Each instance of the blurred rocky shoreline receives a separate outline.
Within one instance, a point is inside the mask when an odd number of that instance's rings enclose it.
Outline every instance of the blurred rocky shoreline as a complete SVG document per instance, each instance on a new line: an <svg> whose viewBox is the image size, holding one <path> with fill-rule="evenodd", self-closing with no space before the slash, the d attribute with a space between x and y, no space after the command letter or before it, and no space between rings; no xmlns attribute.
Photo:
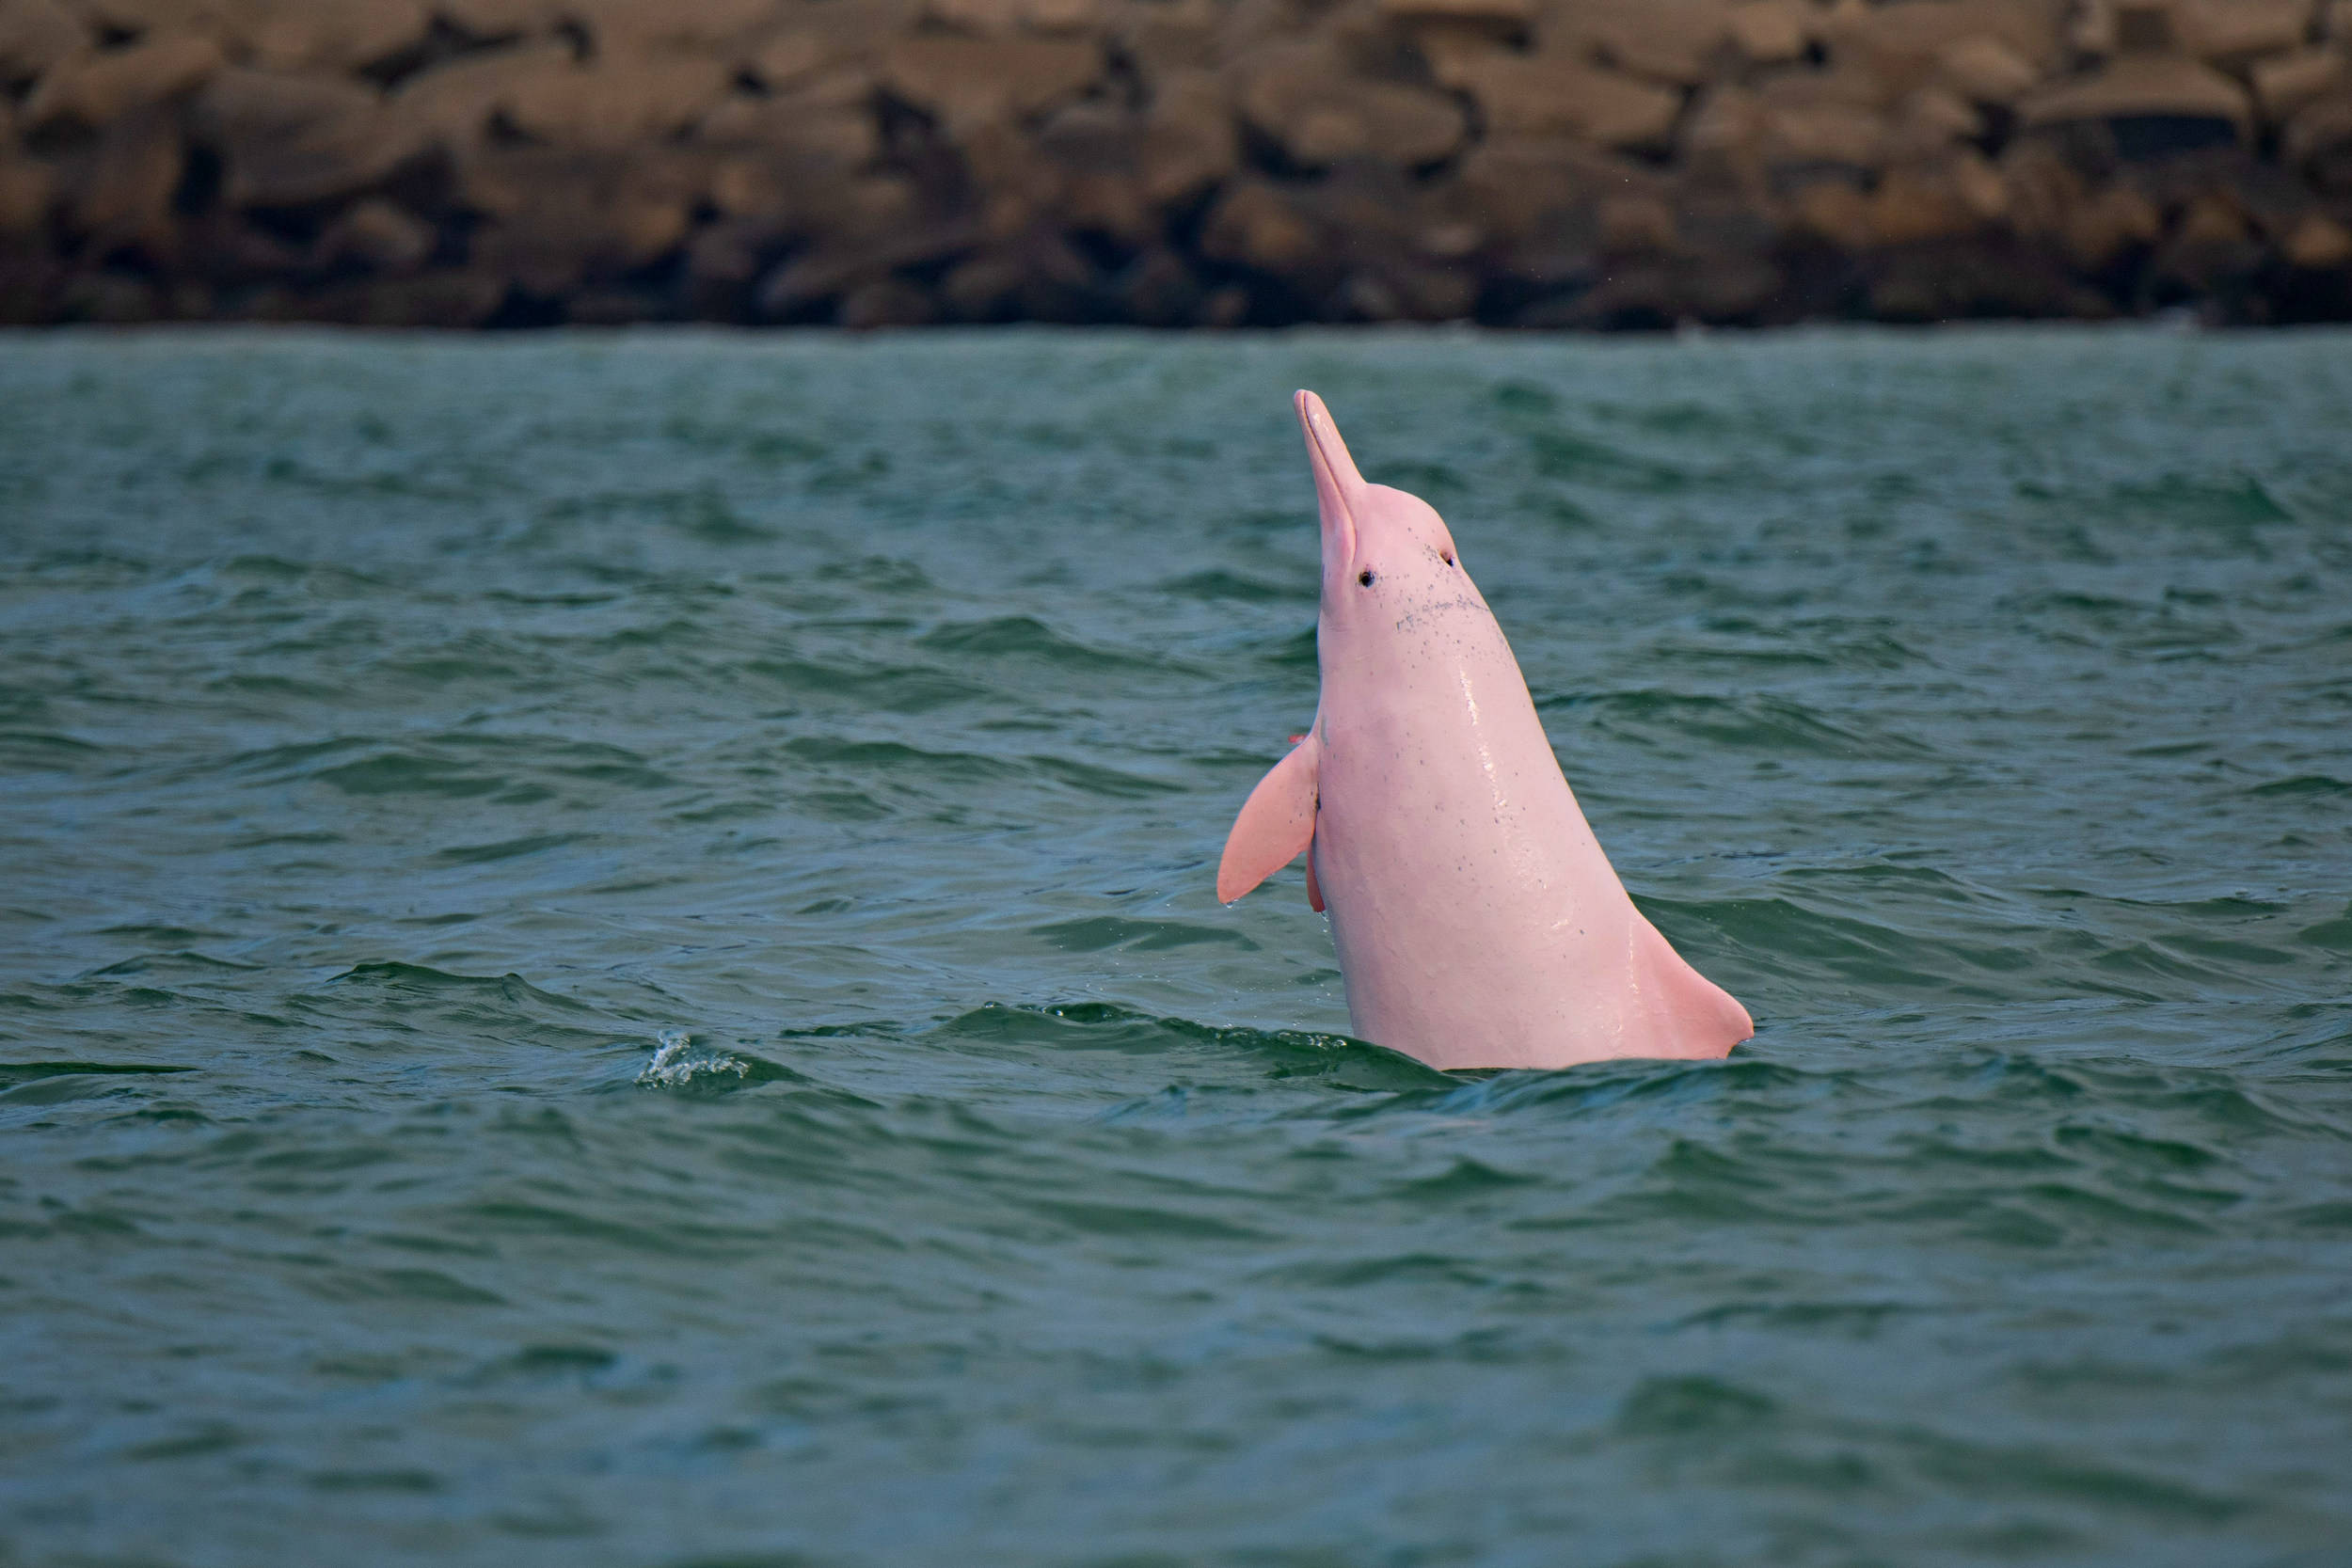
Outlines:
<svg viewBox="0 0 2352 1568"><path fill-rule="evenodd" d="M868 326L1019 320L1218 326L1407 319L1602 329L1833 319L2108 318L2183 309L2228 324L2352 319L2352 0L0 0L0 323L258 320L460 326L687 320Z"/></svg>

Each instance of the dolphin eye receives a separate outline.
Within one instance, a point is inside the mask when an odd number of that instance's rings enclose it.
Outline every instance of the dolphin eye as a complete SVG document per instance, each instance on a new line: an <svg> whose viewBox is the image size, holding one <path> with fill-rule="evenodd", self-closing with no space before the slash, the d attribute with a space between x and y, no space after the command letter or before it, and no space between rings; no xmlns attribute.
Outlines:
<svg viewBox="0 0 2352 1568"><path fill-rule="evenodd" d="M1375 582L1375 574L1369 568L1360 573L1358 579L1360 585L1368 587Z"/></svg>
<svg viewBox="0 0 2352 1568"><path fill-rule="evenodd" d="M1447 566L1452 566L1455 564L1454 556L1451 551L1443 551L1440 556Z"/></svg>

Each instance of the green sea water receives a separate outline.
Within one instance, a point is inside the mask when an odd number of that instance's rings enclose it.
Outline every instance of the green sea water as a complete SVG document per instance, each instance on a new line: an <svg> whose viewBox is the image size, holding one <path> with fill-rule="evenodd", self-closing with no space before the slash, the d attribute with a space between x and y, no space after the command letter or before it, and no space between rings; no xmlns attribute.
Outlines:
<svg viewBox="0 0 2352 1568"><path fill-rule="evenodd" d="M1404 1568L1443 1564L2345 1564L2352 1548L2352 337L2064 329L1605 341L1454 335L363 338L260 332L0 338L0 1563ZM1368 472L1438 505L1514 643L1570 781L1635 898L1761 1025L1727 1061L1449 1076L1351 1040L1327 933L1293 870L1229 911L1211 886L1232 812L1314 708L1315 528L1289 392L1324 393Z"/></svg>

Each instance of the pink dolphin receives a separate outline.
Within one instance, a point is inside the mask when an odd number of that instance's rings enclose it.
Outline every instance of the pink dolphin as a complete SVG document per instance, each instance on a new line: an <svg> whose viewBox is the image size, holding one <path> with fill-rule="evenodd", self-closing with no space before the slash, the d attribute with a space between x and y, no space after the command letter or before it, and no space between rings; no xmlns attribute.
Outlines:
<svg viewBox="0 0 2352 1568"><path fill-rule="evenodd" d="M1217 897L1231 903L1306 850L1309 901L1328 912L1356 1035L1442 1068L1554 1068L1615 1056L1719 1058L1754 1031L1743 1006L1688 965L1629 900L1562 775L1511 649L1434 509L1414 496L1363 481L1321 399L1302 389L1294 398L1311 458L1321 515L1320 700L1311 729L1254 789L1236 819L1218 867Z"/></svg>

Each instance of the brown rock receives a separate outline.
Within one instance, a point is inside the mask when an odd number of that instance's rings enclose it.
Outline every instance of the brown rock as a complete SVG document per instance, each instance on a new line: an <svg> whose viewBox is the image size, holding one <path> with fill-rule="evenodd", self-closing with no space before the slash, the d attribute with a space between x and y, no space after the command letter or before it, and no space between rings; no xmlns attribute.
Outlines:
<svg viewBox="0 0 2352 1568"><path fill-rule="evenodd" d="M912 222L888 234L847 243L829 240L808 254L792 259L771 272L758 288L756 305L762 314L772 319L802 319L857 286L903 269L949 260L973 249L981 237L977 224L960 218L925 222Z"/></svg>
<svg viewBox="0 0 2352 1568"><path fill-rule="evenodd" d="M1081 102L1057 110L1040 130L1034 144L1045 206L1067 230L1110 236L1124 245L1139 248L1155 237L1159 226L1153 203L1147 199L1140 176L1142 134L1141 121L1125 110L1102 102Z"/></svg>
<svg viewBox="0 0 2352 1568"><path fill-rule="evenodd" d="M883 47L898 34L891 7L862 4L835 4L790 9L781 24L753 39L733 55L743 68L759 82L775 88L812 83L820 77L843 75L853 68L869 75L878 66Z"/></svg>
<svg viewBox="0 0 2352 1568"><path fill-rule="evenodd" d="M1707 89L1697 98L1692 113L1685 118L1679 145L1684 166L1701 178L1752 184L1761 174L1761 150L1765 107L1756 93L1743 87L1727 83Z"/></svg>
<svg viewBox="0 0 2352 1568"><path fill-rule="evenodd" d="M569 46L557 42L542 42L492 52L466 55L405 81L390 96L388 107L404 133L459 153L480 140L494 117L511 118L524 84L540 76L575 69Z"/></svg>
<svg viewBox="0 0 2352 1568"><path fill-rule="evenodd" d="M2172 119L2221 121L2241 140L2249 131L2252 116L2246 90L2221 72L2182 56L2126 54L2091 76L2055 85L2029 95L2019 106L2023 123L2038 128L2074 121L2161 118Z"/></svg>
<svg viewBox="0 0 2352 1568"><path fill-rule="evenodd" d="M1731 40L1745 59L1757 64L1777 64L1799 58L1812 40L1814 9L1800 0L1747 0L1729 10L1725 22Z"/></svg>
<svg viewBox="0 0 2352 1568"><path fill-rule="evenodd" d="M1971 141L1984 133L1983 118L1969 103L1940 87L1931 86L1915 90L1899 105L1891 122L1888 144L1890 155L1895 160L1930 160L1937 157L1958 143Z"/></svg>
<svg viewBox="0 0 2352 1568"><path fill-rule="evenodd" d="M2013 103L2037 86L2041 74L2032 62L2011 45L1992 35L1977 33L1953 40L1936 52L1934 81L1973 103L2005 105Z"/></svg>
<svg viewBox="0 0 2352 1568"><path fill-rule="evenodd" d="M2352 198L2352 92L2340 92L2306 105L2292 119L2281 139L2282 157L2289 166L2313 181L2323 190Z"/></svg>
<svg viewBox="0 0 2352 1568"><path fill-rule="evenodd" d="M2196 246L2232 245L2241 243L2249 237L2248 226L2244 215L2235 203L2213 193L2207 193L2193 199L2184 211L2173 236L2176 243Z"/></svg>
<svg viewBox="0 0 2352 1568"><path fill-rule="evenodd" d="M1319 228L1292 194L1263 180L1248 179L1231 186L1212 210L1204 225L1200 243L1202 253L1213 260L1254 267L1264 272L1286 276L1308 269L1327 259Z"/></svg>
<svg viewBox="0 0 2352 1568"><path fill-rule="evenodd" d="M565 13L578 19L594 41L599 62L637 62L653 54L671 52L721 52L745 43L770 25L778 8L774 0L567 0Z"/></svg>
<svg viewBox="0 0 2352 1568"><path fill-rule="evenodd" d="M221 153L225 167L224 198L234 207L294 206L358 191L381 180L421 149L413 131L386 114L380 93L345 78L291 75L230 67L209 82L193 105L190 124L197 137Z"/></svg>
<svg viewBox="0 0 2352 1568"><path fill-rule="evenodd" d="M2284 125L2302 107L2346 85L2352 85L2352 59L2334 49L2314 49L2280 55L2256 63L2250 71L2255 94L2265 119L2273 125Z"/></svg>
<svg viewBox="0 0 2352 1568"><path fill-rule="evenodd" d="M1838 68L1876 86L1879 103L1893 103L1930 80L1939 71L1946 50L1970 38L1988 38L2000 43L2037 71L2056 62L2058 53L2055 8L2027 0L1899 0L1889 5L1868 6L1849 0L1833 8L1819 27Z"/></svg>
<svg viewBox="0 0 2352 1568"><path fill-rule="evenodd" d="M924 11L928 20L946 26L983 36L1002 36L1025 29L1044 33L1078 33L1099 25L1103 19L1100 0L929 0Z"/></svg>
<svg viewBox="0 0 2352 1568"><path fill-rule="evenodd" d="M353 204L321 234L314 251L321 265L355 264L375 273L400 275L416 272L431 258L439 238L434 227L405 210L382 198L369 198Z"/></svg>
<svg viewBox="0 0 2352 1568"><path fill-rule="evenodd" d="M1605 255L1613 257L1670 253L1676 248L1677 234L1674 208L1660 196L1646 194L1607 196L1598 203L1597 214L1600 247Z"/></svg>
<svg viewBox="0 0 2352 1568"><path fill-rule="evenodd" d="M2137 191L2120 183L2101 190L2089 200L2077 205L2065 218L2062 231L2065 246L2072 260L2086 272L2102 272L2130 249L2153 244L2162 232L2162 215L2153 202Z"/></svg>
<svg viewBox="0 0 2352 1568"><path fill-rule="evenodd" d="M543 35L550 31L566 13L564 0L434 0L434 9L464 33L480 40L503 40Z"/></svg>
<svg viewBox="0 0 2352 1568"><path fill-rule="evenodd" d="M901 98L934 114L953 132L1007 119L1027 119L1079 94L1102 74L1104 60L1094 42L1054 39L975 39L918 34L895 40L883 54L882 82Z"/></svg>
<svg viewBox="0 0 2352 1568"><path fill-rule="evenodd" d="M0 150L0 240L38 233L45 225L57 195L54 174L48 165Z"/></svg>
<svg viewBox="0 0 2352 1568"><path fill-rule="evenodd" d="M1261 132L1279 144L1290 159L1306 167L1324 167L1349 158L1369 157L1410 168L1442 160L1459 147L1466 129L1459 106L1449 98L1424 88L1349 76L1345 63L1327 44L1318 41L1267 51L1246 69L1238 100L1245 117Z"/></svg>
<svg viewBox="0 0 2352 1568"><path fill-rule="evenodd" d="M2217 64L2240 65L2263 56L2296 49L2302 44L2312 17L2312 0L2179 0L2174 8L2174 29L2184 44L2198 56Z"/></svg>
<svg viewBox="0 0 2352 1568"><path fill-rule="evenodd" d="M867 282L850 291L842 301L838 316L839 325L856 330L925 325L938 318L937 305L928 291L906 279L887 277Z"/></svg>
<svg viewBox="0 0 2352 1568"><path fill-rule="evenodd" d="M850 164L866 163L881 151L882 141L868 89L861 77L828 77L802 90L770 96L730 94L705 115L694 132L696 140L718 147L784 147Z"/></svg>
<svg viewBox="0 0 2352 1568"><path fill-rule="evenodd" d="M1159 83L1174 72L1200 70L1211 66L1216 60L1219 12L1213 0L1130 0L1112 24L1112 37L1147 83Z"/></svg>
<svg viewBox="0 0 2352 1568"><path fill-rule="evenodd" d="M1079 321L1097 313L1095 270L1051 228L1037 228L959 262L942 280L941 295L953 316L967 322L990 322L1015 320Z"/></svg>
<svg viewBox="0 0 2352 1568"><path fill-rule="evenodd" d="M1507 29L1522 28L1534 20L1537 8L1533 0L1378 0L1377 11L1386 18L1407 23L1431 21L1481 23Z"/></svg>
<svg viewBox="0 0 2352 1568"><path fill-rule="evenodd" d="M1723 0L1645 0L1634 6L1609 0L1573 0L1555 10L1538 29L1541 46L1548 51L1592 55L1618 70L1674 87L1693 87L1710 78L1718 53L1731 45L1730 6Z"/></svg>
<svg viewBox="0 0 2352 1568"><path fill-rule="evenodd" d="M540 297L559 295L587 277L608 276L645 266L676 249L686 238L691 210L702 196L696 165L634 153L610 154L549 148L482 149L460 170L465 203L492 218L472 239L474 268L509 279Z"/></svg>
<svg viewBox="0 0 2352 1568"><path fill-rule="evenodd" d="M2087 193L2084 181L2073 165L2055 148L2041 140L2018 139L2005 151L1999 168L2005 193L2005 209L2010 230L2029 241L2051 241L2062 236L2067 222Z"/></svg>
<svg viewBox="0 0 2352 1568"><path fill-rule="evenodd" d="M388 58L421 41L431 21L424 0L277 0L256 8L244 21L241 39L252 63L271 70L294 71L311 70L354 71Z"/></svg>
<svg viewBox="0 0 2352 1568"><path fill-rule="evenodd" d="M751 282L763 270L770 256L786 235L771 225L753 219L723 218L696 229L687 245L687 263L690 277L700 283L739 288Z"/></svg>
<svg viewBox="0 0 2352 1568"><path fill-rule="evenodd" d="M1199 281L1183 259L1165 247L1155 247L1138 256L1114 281L1113 288L1122 319L1149 326L1178 327L1193 324L1200 312L1205 296Z"/></svg>
<svg viewBox="0 0 2352 1568"><path fill-rule="evenodd" d="M1763 98L1757 137L1758 150L1767 166L1777 168L1835 166L1866 170L1879 167L1890 153L1890 124L1880 115L1832 97L1805 99L1792 92Z"/></svg>
<svg viewBox="0 0 2352 1568"><path fill-rule="evenodd" d="M1508 138L1482 145L1462 160L1457 184L1467 218L1481 234L1490 267L1517 286L1550 287L1581 279L1597 263L1601 241L1600 205L1609 199L1666 196L1664 184L1651 168L1577 143L1556 139Z"/></svg>
<svg viewBox="0 0 2352 1568"><path fill-rule="evenodd" d="M99 256L121 245L138 245L153 252L167 250L172 231L171 200L184 164L184 148L175 117L162 105L151 105L112 121L91 150L79 156L65 172L64 189L72 226L88 237L90 252Z"/></svg>
<svg viewBox="0 0 2352 1568"><path fill-rule="evenodd" d="M1460 84L1478 104L1490 135L1578 135L1606 147L1658 150L1669 144L1682 104L1678 93L1598 70L1562 55L1498 55L1463 70Z"/></svg>
<svg viewBox="0 0 2352 1568"><path fill-rule="evenodd" d="M523 134L559 147L613 151L673 137L697 122L730 92L730 70L714 57L681 55L648 55L626 58L601 58L591 64L552 68L516 77L502 103L512 122Z"/></svg>
<svg viewBox="0 0 2352 1568"><path fill-rule="evenodd" d="M24 106L24 121L34 129L67 119L96 128L147 105L163 103L191 92L223 66L220 48L210 37L194 33L178 33L151 38L125 49L103 53L86 52L61 60L44 74Z"/></svg>
<svg viewBox="0 0 2352 1568"><path fill-rule="evenodd" d="M89 38L81 25L55 0L8 0L0 6L0 87L34 80L89 46Z"/></svg>
<svg viewBox="0 0 2352 1568"><path fill-rule="evenodd" d="M2352 267L2352 230L2323 214L2313 214L2305 216L2285 238L2280 249L2291 266L2309 271L2328 271Z"/></svg>
<svg viewBox="0 0 2352 1568"><path fill-rule="evenodd" d="M467 328L480 326L495 315L506 297L509 284L502 277L472 271L442 271L413 277L374 280L354 295L347 317L354 325L392 328Z"/></svg>
<svg viewBox="0 0 2352 1568"><path fill-rule="evenodd" d="M1138 154L1138 176L1145 201L1162 207L1184 201L1233 174L1240 162L1239 139L1233 113L1217 80L1205 71L1182 71L1164 77L1148 110Z"/></svg>
<svg viewBox="0 0 2352 1568"><path fill-rule="evenodd" d="M1788 228L1795 235L1815 239L1850 254L1868 249L1877 238L1870 198L1849 181L1832 178L1808 181L1798 186L1790 198Z"/></svg>
<svg viewBox="0 0 2352 1568"><path fill-rule="evenodd" d="M1968 152L1938 164L1903 166L1887 172L1869 200L1868 225L1877 244L1890 246L1959 240L1972 235L2001 215L2008 198L1999 174L1977 155Z"/></svg>

